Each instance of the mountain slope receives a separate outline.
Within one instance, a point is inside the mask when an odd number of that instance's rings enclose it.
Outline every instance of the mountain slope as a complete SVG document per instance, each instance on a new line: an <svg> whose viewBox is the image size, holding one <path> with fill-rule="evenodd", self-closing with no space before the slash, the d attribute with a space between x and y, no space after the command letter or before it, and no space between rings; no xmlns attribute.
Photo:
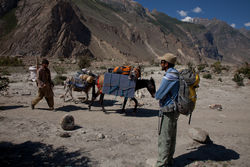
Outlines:
<svg viewBox="0 0 250 167"><path fill-rule="evenodd" d="M138 61L143 60L152 60L166 52L172 52L178 54L181 62L193 61L197 62L204 61L204 56L216 58L220 58L215 46L211 45L205 38L204 34L207 33L206 29L202 26L198 26L194 24L183 23L162 13L156 12L151 13L139 4L133 1L119 1L113 0L93 1L88 1L74 0L73 1L81 11L81 14L85 15L86 20L85 24L91 29L93 35L96 37L94 42L98 43L100 52L101 52L103 57L107 56L104 51L101 51L102 47L104 50L108 48L114 48L114 52L119 49L120 54L115 54L128 59L133 59ZM200 34L196 37L187 32L194 27L200 30ZM165 23L161 20L170 21ZM189 37L194 38L193 42ZM97 53L93 55L99 55ZM112 46L107 46L108 44Z"/></svg>
<svg viewBox="0 0 250 167"><path fill-rule="evenodd" d="M90 42L90 35L91 33L86 26L83 25L71 6L70 2L66 2L60 1L61 2L51 1L41 1L37 0L27 1L19 1L18 6L16 10L16 15L18 20L18 24L16 29L8 35L4 37L4 41L0 48L2 50L2 54L9 55L22 55L27 56L37 54L43 56L48 56L69 57L73 54L78 54L88 52L88 46Z"/></svg>
<svg viewBox="0 0 250 167"><path fill-rule="evenodd" d="M121 63L128 61L143 62L153 62L160 56L167 52L171 52L176 54L180 63L186 63L190 62L197 63L205 62L207 58L219 60L226 60L231 57L224 55L229 52L218 51L217 46L221 46L218 39L213 32L213 28L208 28L207 26L181 22L162 13L155 11L151 12L138 3L131 0L48 0L41 1L36 0L20 0L15 10L17 21L17 27L7 35L0 35L1 44L0 49L0 55L14 55L29 56L38 55L42 56L67 57L69 58L82 56L93 57L100 61L107 60L114 60ZM241 60L245 60L248 58L243 56Z"/></svg>
<svg viewBox="0 0 250 167"><path fill-rule="evenodd" d="M246 28L242 28L238 30L245 36L250 39L250 30L244 29Z"/></svg>
<svg viewBox="0 0 250 167"><path fill-rule="evenodd" d="M201 24L202 24L212 33L214 38L214 42L218 49L219 53L219 54L223 55L223 60L234 63L240 63L245 61L250 62L250 39L247 35L248 31L245 31L245 33L241 33L241 31L233 28L231 26L224 22L216 19L209 20L205 19L196 19L195 22Z"/></svg>

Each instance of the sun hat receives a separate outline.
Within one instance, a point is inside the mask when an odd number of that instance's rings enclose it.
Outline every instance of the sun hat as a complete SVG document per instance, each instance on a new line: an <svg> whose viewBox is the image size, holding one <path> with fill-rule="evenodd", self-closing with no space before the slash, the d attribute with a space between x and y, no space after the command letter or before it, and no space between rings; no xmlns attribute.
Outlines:
<svg viewBox="0 0 250 167"><path fill-rule="evenodd" d="M159 57L159 60L164 60L169 63L174 64L176 63L177 58L174 54L170 53L167 53L165 54L161 57Z"/></svg>

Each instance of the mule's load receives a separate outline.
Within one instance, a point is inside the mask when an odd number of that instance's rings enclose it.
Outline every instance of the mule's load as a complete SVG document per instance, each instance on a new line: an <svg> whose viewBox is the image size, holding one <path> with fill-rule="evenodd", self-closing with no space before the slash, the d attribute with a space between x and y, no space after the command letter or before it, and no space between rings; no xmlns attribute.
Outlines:
<svg viewBox="0 0 250 167"><path fill-rule="evenodd" d="M136 81L140 76L141 74L140 70L140 66L134 68L131 66L118 66L111 70L110 69L108 73L105 73L104 78L104 82L102 92L105 94L111 94L113 95L126 97L130 98L134 97L134 96Z"/></svg>
<svg viewBox="0 0 250 167"><path fill-rule="evenodd" d="M102 93L107 94L111 94L117 96L129 97L130 98L134 97L135 88L136 84L135 80L133 80L129 79L127 75L118 74L110 73L105 73L104 78L104 82L103 86Z"/></svg>
<svg viewBox="0 0 250 167"><path fill-rule="evenodd" d="M75 76L71 76L67 78L64 84L64 89L65 87L66 91L64 95L64 102L67 94L68 93L69 93L72 99L72 100L76 102L73 97L72 92L73 91L81 92L85 92L87 98L86 99L87 102L88 98L88 93L91 88L94 89L96 80L96 75L90 72L86 73L87 72L78 72Z"/></svg>
<svg viewBox="0 0 250 167"><path fill-rule="evenodd" d="M120 74L124 75L128 75L130 79L139 79L141 76L141 67L139 66L134 68L131 66L119 66L115 67L112 71L112 73Z"/></svg>
<svg viewBox="0 0 250 167"><path fill-rule="evenodd" d="M87 89L88 89L89 85L91 85L93 83L94 79L94 77L84 74L79 75L81 76L75 76L74 75L73 80L68 81L68 85L69 84L75 85L74 86L73 90L76 91L83 91Z"/></svg>
<svg viewBox="0 0 250 167"><path fill-rule="evenodd" d="M115 73L125 75L129 75L131 70L132 70L132 67L130 66L118 66L113 69L113 73Z"/></svg>

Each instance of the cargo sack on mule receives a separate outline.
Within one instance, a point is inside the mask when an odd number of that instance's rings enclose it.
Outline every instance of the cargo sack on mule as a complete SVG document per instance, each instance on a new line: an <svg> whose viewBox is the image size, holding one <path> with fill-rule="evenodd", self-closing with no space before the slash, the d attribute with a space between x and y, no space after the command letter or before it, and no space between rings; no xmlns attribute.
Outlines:
<svg viewBox="0 0 250 167"><path fill-rule="evenodd" d="M109 94L117 96L127 97L130 98L134 97L136 83L135 80L133 80L129 79L127 75L118 74L110 73L105 73L104 78L104 82L102 92L105 94Z"/></svg>

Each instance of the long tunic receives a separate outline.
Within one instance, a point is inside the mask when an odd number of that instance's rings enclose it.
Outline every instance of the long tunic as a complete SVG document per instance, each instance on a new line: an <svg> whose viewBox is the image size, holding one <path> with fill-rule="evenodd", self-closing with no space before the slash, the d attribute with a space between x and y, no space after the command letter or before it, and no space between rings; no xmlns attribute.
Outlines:
<svg viewBox="0 0 250 167"><path fill-rule="evenodd" d="M52 89L53 83L51 79L51 74L49 69L47 68L45 68L41 67L38 71L37 80L38 88L43 92L45 97L49 97L53 96L53 92Z"/></svg>

